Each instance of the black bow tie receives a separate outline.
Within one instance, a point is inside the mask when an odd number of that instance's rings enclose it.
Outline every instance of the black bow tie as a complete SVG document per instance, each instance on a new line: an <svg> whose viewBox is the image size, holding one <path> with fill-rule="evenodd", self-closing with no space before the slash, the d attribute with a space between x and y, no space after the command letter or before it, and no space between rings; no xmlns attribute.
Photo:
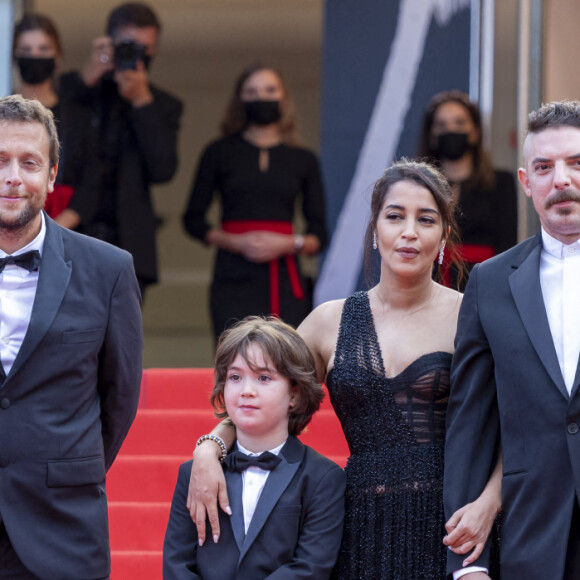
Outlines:
<svg viewBox="0 0 580 580"><path fill-rule="evenodd" d="M224 460L225 465L232 471L236 471L241 472L253 466L269 471L274 469L281 461L280 457L268 451L264 452L257 456L250 456L238 451L234 451L229 453Z"/></svg>
<svg viewBox="0 0 580 580"><path fill-rule="evenodd" d="M13 264L29 271L30 272L37 270L40 264L41 258L40 254L38 250L34 250L15 256L10 255L4 258L0 258L0 273L3 272L6 265Z"/></svg>

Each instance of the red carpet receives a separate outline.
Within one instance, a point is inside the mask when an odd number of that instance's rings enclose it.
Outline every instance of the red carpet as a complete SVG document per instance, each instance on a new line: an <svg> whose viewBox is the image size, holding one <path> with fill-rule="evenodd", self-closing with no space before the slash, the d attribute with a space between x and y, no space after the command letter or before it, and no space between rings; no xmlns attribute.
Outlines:
<svg viewBox="0 0 580 580"><path fill-rule="evenodd" d="M143 372L140 407L130 432L107 478L107 493L109 501L110 535L112 555L112 569L111 580L162 580L162 545L174 486L176 481L178 465L191 457L195 441L201 434L208 433L216 423L209 400L213 382L213 369L148 369ZM344 467L349 452L340 426L327 397L301 439Z"/></svg>

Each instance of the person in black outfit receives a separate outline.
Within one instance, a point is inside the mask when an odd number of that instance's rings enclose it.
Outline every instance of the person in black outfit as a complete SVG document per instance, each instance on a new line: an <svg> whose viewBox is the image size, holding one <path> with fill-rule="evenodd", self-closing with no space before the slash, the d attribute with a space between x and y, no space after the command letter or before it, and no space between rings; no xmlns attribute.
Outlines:
<svg viewBox="0 0 580 580"><path fill-rule="evenodd" d="M278 71L268 67L257 65L246 69L238 79L222 125L223 137L208 146L201 157L184 217L184 225L190 235L218 249L210 295L210 309L215 338L236 321L250 315L276 315L296 327L311 310L310 293L299 271L295 254L316 254L326 243L324 196L317 158L312 152L296 145L294 126L294 109L287 89ZM215 192L220 196L222 214L220 227L211 226L205 218ZM300 194L306 225L306 235L296 235L293 229L296 201Z"/></svg>
<svg viewBox="0 0 580 580"><path fill-rule="evenodd" d="M95 175L95 182L89 187L77 192L71 202L70 208L78 213L80 231L116 245L132 253L141 290L158 279L155 234L156 222L150 192L150 184L166 182L172 178L177 167L177 135L182 108L180 101L149 83L148 67L156 52L161 25L156 15L146 4L126 3L113 10L108 19L107 36L94 40L90 59L81 73L74 72L61 76L61 92L63 98L89 106L92 114L90 126L79 125L78 130L90 132L96 155L87 160L86 170Z"/></svg>
<svg viewBox="0 0 580 580"><path fill-rule="evenodd" d="M478 107L462 92L454 90L438 93L430 101L425 112L418 151L418 156L435 162L452 185L456 206L456 214L463 246L459 249L469 270L478 263L510 248L517 243L517 192L514 176L509 172L493 169L488 153L483 149L481 115ZM467 278L460 285L464 288Z"/></svg>
<svg viewBox="0 0 580 580"><path fill-rule="evenodd" d="M63 227L74 228L79 224L76 212L66 210L76 187L91 177L83 170L89 152L87 139L85 133L74 129L73 123L82 120L81 125L87 125L89 118L89 109L71 103L63 105L56 80L56 72L62 56L62 46L59 33L53 21L46 16L35 13L26 13L15 26L13 37L13 59L20 76L19 93L26 99L36 99L53 113L58 131L60 144L60 160L54 189L47 197L45 208L46 213Z"/></svg>

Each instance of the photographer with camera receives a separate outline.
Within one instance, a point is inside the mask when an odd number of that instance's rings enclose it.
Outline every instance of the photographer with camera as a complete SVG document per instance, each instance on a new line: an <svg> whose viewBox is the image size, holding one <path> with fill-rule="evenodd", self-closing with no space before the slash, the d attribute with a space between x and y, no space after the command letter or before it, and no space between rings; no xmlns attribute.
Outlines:
<svg viewBox="0 0 580 580"><path fill-rule="evenodd" d="M155 236L156 223L149 185L169 181L177 168L177 135L182 108L180 101L149 83L148 68L156 53L161 24L152 9L143 3L125 3L113 10L108 18L107 35L94 40L89 59L82 71L65 74L61 78L61 92L64 99L81 103L90 108L92 115L90 125L80 123L77 130L89 132L95 151L86 162L86 170L93 173L90 187L75 193L69 208L78 213L80 222L78 230L123 248L133 255L137 275L142 292L147 285L158 281Z"/></svg>

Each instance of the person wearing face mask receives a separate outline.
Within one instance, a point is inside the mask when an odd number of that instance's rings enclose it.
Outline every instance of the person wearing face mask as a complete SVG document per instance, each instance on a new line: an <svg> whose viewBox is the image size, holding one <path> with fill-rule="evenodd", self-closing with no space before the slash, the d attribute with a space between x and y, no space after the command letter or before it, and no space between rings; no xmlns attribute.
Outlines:
<svg viewBox="0 0 580 580"><path fill-rule="evenodd" d="M517 192L514 176L509 172L493 169L488 153L483 149L481 117L479 109L464 93L455 90L438 93L430 101L425 111L417 156L435 161L452 186L456 204L456 215L463 243L461 252L469 270L476 264L510 248L517 243ZM467 281L466 277L461 284L463 289Z"/></svg>
<svg viewBox="0 0 580 580"><path fill-rule="evenodd" d="M296 327L311 310L311 292L299 269L296 256L317 254L326 242L324 197L318 161L313 153L297 145L293 104L279 71L259 64L245 69L237 80L221 125L222 137L208 145L200 159L183 219L186 230L192 237L218 249L210 293L210 311L215 338L238 320L250 315L275 315ZM221 201L221 221L219 225L211 224L205 217L216 192ZM303 233L298 233L293 226L297 198L301 198L305 227Z"/></svg>
<svg viewBox="0 0 580 580"><path fill-rule="evenodd" d="M177 137L182 109L180 101L152 84L149 78L149 66L156 53L161 24L153 10L144 3L135 2L120 5L110 13L107 25L107 35L94 40L90 57L82 71L67 73L61 77L61 92L68 101L79 103L89 108L91 113L90 123L78 128L89 133L96 152L87 161L86 170L97 177L91 188L73 197L70 207L77 213L81 232L121 247L132 254L141 290L158 279L155 232L156 224L150 190L151 185L170 181L177 168Z"/></svg>
<svg viewBox="0 0 580 580"><path fill-rule="evenodd" d="M44 211L61 225L73 229L78 223L74 212L67 209L76 187L86 178L81 170L82 160L88 152L88 146L85 134L74 130L72 126L73 119L84 119L84 124L88 119L88 111L79 106L64 106L62 100L56 79L56 72L62 57L62 46L57 28L51 19L41 14L27 12L15 26L13 37L13 60L20 76L19 93L25 98L39 100L41 104L50 109L57 121L61 150L59 168L53 192L47 198Z"/></svg>

